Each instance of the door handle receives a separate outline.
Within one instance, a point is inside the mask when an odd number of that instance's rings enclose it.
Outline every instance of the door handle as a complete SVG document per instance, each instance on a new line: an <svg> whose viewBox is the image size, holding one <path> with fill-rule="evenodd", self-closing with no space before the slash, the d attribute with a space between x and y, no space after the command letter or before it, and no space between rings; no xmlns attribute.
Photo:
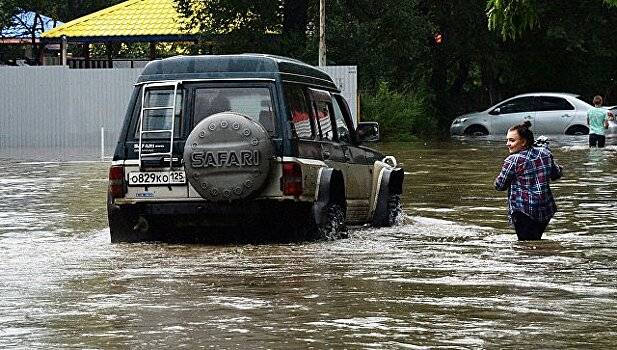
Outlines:
<svg viewBox="0 0 617 350"><path fill-rule="evenodd" d="M345 150L344 152L344 156L346 160L347 161L351 161L353 157L352 158L351 152L348 151L350 150Z"/></svg>
<svg viewBox="0 0 617 350"><path fill-rule="evenodd" d="M523 118L525 119L523 120L529 120L533 118L531 116L527 116Z"/></svg>
<svg viewBox="0 0 617 350"><path fill-rule="evenodd" d="M572 117L572 116L568 114L564 114L563 116L562 114L562 118L568 118Z"/></svg>

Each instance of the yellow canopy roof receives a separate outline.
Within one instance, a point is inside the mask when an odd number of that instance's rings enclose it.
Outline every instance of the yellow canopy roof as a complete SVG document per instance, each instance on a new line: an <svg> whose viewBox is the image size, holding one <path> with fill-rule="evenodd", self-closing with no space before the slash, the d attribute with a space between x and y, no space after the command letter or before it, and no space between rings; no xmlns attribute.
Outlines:
<svg viewBox="0 0 617 350"><path fill-rule="evenodd" d="M148 37L154 40L158 38L169 37L184 37L198 33L196 28L189 31L182 29L182 19L176 11L173 0L129 0L69 22L43 33L41 38L48 39L57 39L63 36L70 38L88 38L92 41L97 39L115 39L137 37Z"/></svg>

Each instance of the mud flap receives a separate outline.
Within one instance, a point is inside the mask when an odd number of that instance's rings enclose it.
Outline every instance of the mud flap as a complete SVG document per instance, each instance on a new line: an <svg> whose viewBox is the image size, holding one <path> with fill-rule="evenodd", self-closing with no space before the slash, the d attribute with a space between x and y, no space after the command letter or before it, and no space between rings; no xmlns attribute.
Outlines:
<svg viewBox="0 0 617 350"><path fill-rule="evenodd" d="M152 225L147 218L139 213L134 206L130 205L124 206L119 206L112 203L110 198L108 196L108 204L107 206L111 243L128 242L130 243L135 242L152 241L157 239L153 233Z"/></svg>
<svg viewBox="0 0 617 350"><path fill-rule="evenodd" d="M318 192L318 196L313 205L312 211L314 222L317 227L321 227L327 223L328 217L327 212L329 204L333 202L341 205L346 212L346 204L342 172L331 168L321 170Z"/></svg>
<svg viewBox="0 0 617 350"><path fill-rule="evenodd" d="M384 169L381 179L378 195L376 201L375 211L373 216L372 225L376 227L382 227L389 226L389 210L388 203L392 195L398 195L402 194L402 187L404 176L404 170L401 168Z"/></svg>

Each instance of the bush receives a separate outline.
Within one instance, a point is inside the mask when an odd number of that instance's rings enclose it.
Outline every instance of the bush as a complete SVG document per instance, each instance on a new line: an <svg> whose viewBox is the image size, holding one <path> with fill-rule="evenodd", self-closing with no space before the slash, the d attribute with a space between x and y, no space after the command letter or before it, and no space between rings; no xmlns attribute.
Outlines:
<svg viewBox="0 0 617 350"><path fill-rule="evenodd" d="M375 121L379 123L383 141L409 141L414 139L414 137L425 138L437 134L437 120L430 111L430 107L429 96L425 89L421 88L414 91L401 93L391 90L387 82L380 82L374 94L366 93L362 94L361 101L361 121Z"/></svg>

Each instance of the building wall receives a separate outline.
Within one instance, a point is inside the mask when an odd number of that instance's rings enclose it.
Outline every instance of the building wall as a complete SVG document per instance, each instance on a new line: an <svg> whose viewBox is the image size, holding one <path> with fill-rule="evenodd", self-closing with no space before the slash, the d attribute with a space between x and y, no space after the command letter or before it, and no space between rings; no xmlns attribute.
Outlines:
<svg viewBox="0 0 617 350"><path fill-rule="evenodd" d="M134 84L143 68L127 69L71 69L59 66L38 66L36 67L0 67L0 144L0 148L44 147L96 149L101 143L101 128L105 129L105 154L109 155L113 152ZM357 76L355 66L321 67L331 75L345 96L355 117Z"/></svg>

